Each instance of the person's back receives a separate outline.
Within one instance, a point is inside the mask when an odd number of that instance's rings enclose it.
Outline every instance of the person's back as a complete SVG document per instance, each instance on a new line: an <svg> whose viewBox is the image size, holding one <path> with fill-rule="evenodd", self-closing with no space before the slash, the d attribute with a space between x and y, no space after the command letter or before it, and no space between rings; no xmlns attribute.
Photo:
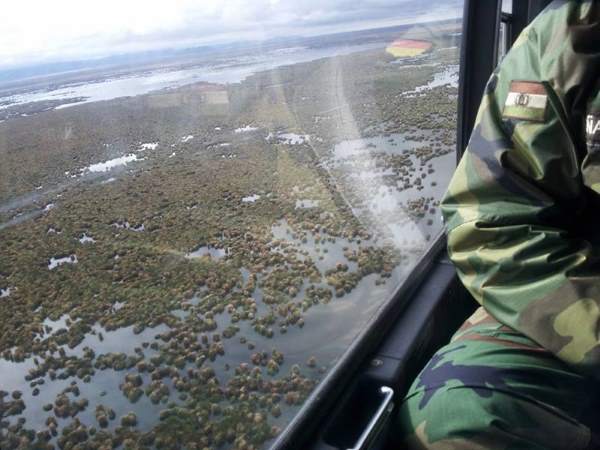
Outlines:
<svg viewBox="0 0 600 450"><path fill-rule="evenodd" d="M399 434L408 448L455 449L570 449L600 448L600 262L600 200L600 1L569 1L554 1L522 34L487 85L469 147L458 167L442 205L448 233L448 249L462 282L481 306L446 347L440 350L416 379L399 413Z"/></svg>

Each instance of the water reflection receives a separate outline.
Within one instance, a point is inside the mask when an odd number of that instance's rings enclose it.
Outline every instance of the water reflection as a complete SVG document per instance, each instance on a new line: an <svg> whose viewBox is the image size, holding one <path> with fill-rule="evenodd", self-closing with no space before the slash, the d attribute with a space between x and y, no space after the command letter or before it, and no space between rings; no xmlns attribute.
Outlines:
<svg viewBox="0 0 600 450"><path fill-rule="evenodd" d="M79 261L78 260L76 255L72 254L67 256L61 257L51 257L48 263L48 269L51 270L55 269L60 266L66 264L75 264Z"/></svg>
<svg viewBox="0 0 600 450"><path fill-rule="evenodd" d="M204 245L205 246L200 246L196 249L186 254L186 258L198 258L207 256L211 258L218 259L225 257L227 253L226 249L218 248L210 246Z"/></svg>

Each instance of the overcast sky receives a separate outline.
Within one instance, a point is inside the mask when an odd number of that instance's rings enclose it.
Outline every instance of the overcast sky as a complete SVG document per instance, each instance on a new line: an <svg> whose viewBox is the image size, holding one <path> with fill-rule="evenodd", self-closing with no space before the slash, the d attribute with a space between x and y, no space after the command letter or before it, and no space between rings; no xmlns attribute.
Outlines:
<svg viewBox="0 0 600 450"><path fill-rule="evenodd" d="M462 0L207 0L8 0L3 4L0 19L0 69L60 60L85 59L143 50L184 47L212 43L251 39L263 39L285 35L312 35L461 16Z"/></svg>

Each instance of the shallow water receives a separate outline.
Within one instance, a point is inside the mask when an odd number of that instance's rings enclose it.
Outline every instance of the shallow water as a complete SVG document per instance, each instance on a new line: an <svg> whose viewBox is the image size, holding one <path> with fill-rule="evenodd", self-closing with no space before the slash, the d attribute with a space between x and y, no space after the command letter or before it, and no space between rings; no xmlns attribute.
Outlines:
<svg viewBox="0 0 600 450"><path fill-rule="evenodd" d="M251 320L232 323L230 314L224 312L213 316L220 331L231 325L237 326L239 330L233 338L222 340L226 354L219 357L212 365L221 383L226 383L231 367L237 366L240 361L248 361L253 353L264 351L270 353L274 348L284 353L284 361L279 367L279 374L286 374L294 364L300 365L305 373L312 377L320 377L318 369L331 367L355 337L357 323L364 323L375 311L404 274L407 266L397 266L386 284L376 285L377 273L364 277L352 291L339 298L333 297L329 303L321 303L313 306L303 313L307 330L295 325L288 326L284 334L273 324L275 335L272 339L255 333ZM311 232L307 232L304 240L297 236L286 220L280 220L271 227L273 238L286 246L276 247L271 251L283 253L290 250L307 253L304 257L310 257L322 274L329 269L333 269L337 263L346 263L350 272L358 270L357 263L346 259L343 249L345 247L351 251L357 251L361 245L348 239L336 238L335 242L315 243L316 236ZM263 294L260 284L266 273L258 273L257 278L257 286L251 295L257 304L256 318L272 312L276 306L270 306L263 302ZM301 301L305 296L305 289L312 285L329 289L333 292L333 288L323 282L315 283L305 280L294 300ZM183 309L176 309L170 312L181 320L185 320L191 313ZM242 267L240 271L244 286L248 280L251 272ZM239 337L245 337L255 347L251 350L244 344L239 343ZM190 304L197 305L202 302L202 293L189 300ZM307 368L307 361L311 356L316 358L317 364L315 368ZM370 241L362 241L362 246L375 245ZM331 237L323 233L320 237ZM327 253L323 253L322 249L328 249Z"/></svg>
<svg viewBox="0 0 600 450"><path fill-rule="evenodd" d="M138 161L137 155L131 153L126 155L102 162L93 164L83 169L82 168L82 172L90 172L94 173L101 172L106 172L112 169L120 166L124 166L131 162Z"/></svg>
<svg viewBox="0 0 600 450"><path fill-rule="evenodd" d="M313 305L303 313L305 328L291 324L283 334L277 325L273 325L275 336L270 338L257 334L250 319L232 323L231 315L225 311L214 316L219 333L232 324L240 329L232 338L222 340L225 354L211 363L223 387L233 374L233 369L242 361L249 361L253 353L261 351L271 352L275 348L284 353L284 360L279 369L279 375L287 374L294 364L299 364L306 376L320 378L319 368L330 368L356 336L356 329L371 317L411 267L418 255L409 253L405 261L393 270L392 275L384 284L375 284L380 275L374 274L363 277L352 291L338 298L334 295L330 302ZM341 142L332 152L332 156L327 163L334 173L343 169L346 178L344 182L356 183L357 178L369 186L368 197L372 202L353 206L359 216L368 216L385 224L402 239L407 239L407 226L415 226L422 237L427 231L422 228L422 220L407 224L396 220L396 211L403 212L403 203L425 195L438 195L432 190L390 189L383 181L392 174L389 169L368 163L371 157L378 154L402 154L409 145L403 135ZM347 259L343 251L356 252L361 248L379 245L375 240L356 241L314 232L297 233L286 220L279 220L271 226L272 238L281 242L271 251L294 255L300 259L310 258L322 275L340 263L348 265L348 272L357 272L358 264ZM89 399L88 407L76 415L83 423L97 425L94 413L96 405L106 405L114 409L117 419L110 422L109 431L119 425L121 416L131 412L136 413L139 430L148 430L155 426L164 404L154 405L145 394L135 403L131 403L119 388L127 371L95 370L91 383L77 382L82 398ZM47 376L38 396L34 396L22 377L34 364L32 358L20 363L10 362L0 358L0 373L11 372L4 382L6 391L21 390L28 409L21 416L26 418L28 427L42 430L47 413L43 411L43 405L54 402L61 391L68 387L73 379L50 381ZM143 342L152 343L160 333L169 329L166 325L144 329L136 335L132 326L109 331L96 323L75 348L62 347L68 356L82 358L85 348L93 349L96 355L111 353L135 354ZM257 287L251 294L257 305L256 318L272 313L274 307L265 303L260 285L269 270L257 274ZM185 255L189 258L204 257L223 259L228 250L204 245ZM203 288L193 298L170 311L173 317L182 321L188 319L190 312L184 304L199 305L207 289ZM308 191L298 188L293 191L302 195L295 203L301 208L319 208L319 201L308 198ZM316 284L305 279L293 301L301 302L305 297L305 291L310 285L334 290L323 281ZM50 335L67 326L67 315L53 321L45 320ZM296 409L282 404L282 417L269 421L284 424ZM428 163L435 169L440 164L450 164L451 156L431 159ZM143 224L134 227L128 222L112 224L119 228L142 231ZM165 380L170 389L168 401L178 403L178 392ZM244 286L250 277L250 271L242 266L240 273ZM114 302L113 312L128 307L126 303ZM316 358L316 368L307 368L308 357ZM242 336L254 345L254 350L239 342ZM149 347L141 350L147 359L155 353ZM142 374L145 387L150 383L148 374ZM261 196L254 194L243 199L258 200ZM67 419L59 419L59 425L67 423ZM91 238L84 233L79 239ZM69 255L63 263L72 262ZM378 193L375 198L371 195L374 189ZM435 222L430 228L440 227ZM419 162L413 157L413 165ZM57 267L59 260L53 258Z"/></svg>
<svg viewBox="0 0 600 450"><path fill-rule="evenodd" d="M435 137L432 133L423 134L423 141L412 141L402 134L396 133L386 136L382 135L369 138L343 141L333 147L331 157L324 165L330 171L330 175L339 180L338 186L358 217L392 240L398 248L415 247L424 247L430 239L438 233L442 225L441 215L434 202L442 198L455 166L455 157L452 152L432 158L424 164L411 150L435 141ZM401 181L395 182L394 170L379 161L380 155L407 155L405 166L409 167L408 174L399 178L409 178L408 187ZM418 216L410 209L419 202L429 205L423 217Z"/></svg>
<svg viewBox="0 0 600 450"><path fill-rule="evenodd" d="M247 196L242 198L241 201L244 203L253 203L260 199L261 197L261 196L257 194L252 194L254 195Z"/></svg>
<svg viewBox="0 0 600 450"><path fill-rule="evenodd" d="M277 135L278 141L284 144L291 145L299 145L310 142L310 135L304 134L302 135L294 133L281 133Z"/></svg>
<svg viewBox="0 0 600 450"><path fill-rule="evenodd" d="M78 240L79 242L83 244L88 243L94 243L96 242L94 238L90 236L88 236L85 232Z"/></svg>
<svg viewBox="0 0 600 450"><path fill-rule="evenodd" d="M159 146L158 142L154 142L152 143L144 143L140 144L139 149L140 151L149 150L157 150L155 149Z"/></svg>
<svg viewBox="0 0 600 450"><path fill-rule="evenodd" d="M250 125L245 125L245 126L234 129L234 133L241 133L257 131L259 129L258 127L254 127Z"/></svg>
<svg viewBox="0 0 600 450"><path fill-rule="evenodd" d="M434 74L434 79L426 84L418 86L414 90L403 93L407 96L416 94L420 94L425 91L444 86L448 86L458 88L459 74L459 65L451 65L443 67L443 70Z"/></svg>
<svg viewBox="0 0 600 450"><path fill-rule="evenodd" d="M65 314L55 320L49 319L51 318L46 318L42 323L44 330L40 337L48 336L53 334L60 329L64 329L68 328L67 321L72 323L77 321L72 320L68 314Z"/></svg>
<svg viewBox="0 0 600 450"><path fill-rule="evenodd" d="M404 133L392 133L388 135L381 135L368 138L355 139L342 141L334 146L332 152L332 157L333 161L326 162L326 164L339 163L343 160L351 160L354 158L367 156L372 153L400 154L406 150L411 150L425 143L409 139ZM432 134L427 132L421 132L428 141L433 138Z"/></svg>
<svg viewBox="0 0 600 450"><path fill-rule="evenodd" d="M186 254L185 257L189 259L197 258L201 257L208 256L213 259L221 259L226 256L227 252L226 249L223 249L210 246L201 246L196 249Z"/></svg>
<svg viewBox="0 0 600 450"><path fill-rule="evenodd" d="M295 209L300 209L315 208L319 206L320 202L319 200L303 199L301 200L296 200Z"/></svg>
<svg viewBox="0 0 600 450"><path fill-rule="evenodd" d="M298 217L326 218L328 213L318 209L331 202L326 201L318 188L311 186L294 187L291 205L300 210L309 209L290 213L287 219L280 219L273 223L261 224L264 228L261 233L271 228L272 240L279 241L278 245L273 244L265 251L267 258L278 262L261 269L263 265L262 255L258 264L246 267L235 266L240 263L236 252L230 252L231 247L219 248L206 245L186 248L189 253L175 255L178 264L186 264L184 258L209 258L221 261L212 265L215 269L239 270L241 283L232 287L230 282L227 289L232 289L233 293L251 303L247 297L251 296L256 304L255 319L267 319L269 315L276 315L277 304L269 304L272 300L264 298L273 293L266 282L273 271L282 272L296 270L293 266L298 261L311 261L322 276L332 269L343 270L339 265L346 266L349 273L356 273L363 269L357 263L348 259L361 250L393 242L401 248L404 259L391 273L391 277L383 279L379 274L371 274L363 277L351 291L340 297L335 297L336 291L324 278L315 283L306 278L300 281L294 280L290 285L283 288L285 293L280 301L286 306L306 308L307 290L312 287L327 289L333 296L330 301L324 300L320 303L312 305L301 314L305 324L303 328L296 324L286 324L287 328L279 327L282 320L278 315L274 324L267 325L274 330L274 336L269 338L259 334L254 328L255 324L252 319L233 322L236 318L229 312L215 313L214 318L218 326L214 333L221 333L231 325L238 327L239 331L231 338L222 337L225 354L217 357L215 361L206 364L214 368L223 388L233 375L234 369L240 362L248 362L254 352L264 351L269 353L274 349L282 351L285 358L275 378L286 375L294 364L300 364L304 376L318 380L326 370L332 366L348 347L364 324L388 298L393 290L408 272L419 255L419 251L426 244L427 236L440 229L439 213L429 214L418 219L409 214L411 203L425 196L438 198L446 184L440 180L440 169L445 174L454 163L451 154L434 158L421 167L420 161L413 154L407 159L413 172L408 175L412 183L423 173L423 168L437 171L437 176L424 178L423 190L419 190L416 186L406 187L390 182L396 175L395 170L381 163L381 156L399 156L413 148L434 140L435 136L429 132L421 133L419 137L424 137L423 141L413 139L403 134L382 135L367 139L350 140L341 142L331 149L331 154L326 156L323 166L327 168L337 177L334 181L341 189L355 213L364 223L376 225L365 227L371 230L380 231L388 240L381 238L378 232L375 237L368 239L349 239L331 236L324 232L298 232ZM11 372L6 377L6 390L23 390L28 409L20 416L27 419L26 427L38 429L46 428L43 423L46 417L53 414L42 411L43 405L54 401L59 393L73 382L77 383L81 391L80 398L87 398L90 403L86 410L78 413L76 417L87 425L98 426L93 413L96 405L104 404L115 410L117 419L111 422L109 429L113 430L118 424L121 416L131 411L137 415L138 429L144 431L153 428L158 422L158 413L168 406L165 404L153 405L145 394L135 403L131 403L118 388L129 370L97 369L88 384L74 376L61 380L51 381L48 376L44 376L45 385L37 396L33 396L32 387L22 378L28 369L35 366L34 358L30 358L20 363L11 362L0 358L0 373ZM101 325L119 324L120 318L136 310L133 306L121 301L113 301L112 306L106 305L105 315L97 322L93 324L80 343L71 348L63 344L60 349L66 353L67 357L80 359L89 354L87 349L93 349L97 358L108 353L119 353L132 355L143 353L146 360L157 353L151 347L143 348L143 343L158 343L165 348L164 342L156 336L171 329L166 325L142 329L129 326L109 331ZM198 329L188 326L204 314L209 317L207 313L198 313L202 308L193 308L201 305L209 288L202 287L198 290L191 300L180 298L180 293L173 294L158 320L164 320L175 330L181 328L192 333L199 333ZM239 144L239 140L253 140L253 144L260 141L264 144L263 138L269 128L282 130L274 125L265 125L260 122L260 130L248 117L244 116L232 128L227 128L220 139L213 142L208 148L225 147L232 145L222 140L230 138L236 133L234 150L244 157L245 147ZM119 166L123 166L144 158L136 158L130 161L119 161L136 153L140 156L147 156L136 152L157 150L158 142L141 142L151 140L156 136L136 137L130 149L133 153L90 166L81 172L94 172L91 167L98 166L97 172L107 172ZM279 193L276 189L261 185L252 187L246 185L236 199L244 203L253 203L264 197L257 205L241 205L241 211L251 211L267 203L271 194L265 193L270 189ZM192 129L177 129L161 147L177 147L159 155L166 158L169 153L173 156L180 154L176 161L185 158L185 145L179 145L193 140ZM304 135L279 131L269 137L267 142L288 145L298 145L322 141L319 136ZM78 228L74 235L69 227L58 222L58 226L64 227L64 238L69 240L78 248L73 239L78 239L81 244L91 244L95 242L94 238L82 232L87 229L100 240L98 246L104 243L94 229ZM48 329L35 338L45 340L69 327L70 316L64 315L56 320L45 319L44 324ZM143 223L135 222L136 218L133 214L128 216L133 224L123 220L112 224L114 234L126 238L133 237L125 230L141 232L145 230ZM187 215L200 217L211 204L211 197L204 198L200 194L177 204L178 208L191 210L199 207L192 199L202 198L203 205L199 210ZM269 424L285 424L297 408L281 404L283 415L277 419L269 417ZM244 288L252 275L251 271L256 272L256 288L251 292L245 292ZM170 388L169 402L179 403L178 394L168 379L164 381ZM217 157L232 159L237 155L217 148ZM156 243L156 234L149 231L146 235L136 236L135 242L146 237ZM207 259L193 265L203 269L212 266ZM316 368L309 368L306 363L310 356L316 358ZM86 255L97 247L89 246L76 251ZM141 373L144 388L150 383L148 373ZM144 308L151 308L155 306L141 295L139 301L145 301ZM62 264L74 263L78 261L62 261L52 258L55 262L55 268ZM10 288L3 286L4 290L0 291L0 297L10 294ZM59 431L70 419L59 419ZM239 341L242 337L255 346L252 350L246 343ZM194 367L195 363L186 363L182 371ZM97 182L115 173L95 177ZM432 177L439 181L435 187L430 184ZM76 268L82 270L86 269L87 262ZM237 163L236 161L223 162L223 166ZM128 258L124 257L122 261L125 265L130 263ZM49 276L59 277L62 273L50 273ZM200 147L199 141L194 140L193 147ZM280 254L286 255L286 261L281 262ZM20 293L16 289L13 295L18 298ZM118 184L125 184L126 179L120 179ZM197 240L197 244L204 244L208 241ZM113 255L114 260L121 258L117 253ZM102 182L116 181L114 177ZM232 245L225 242L216 245ZM13 424L18 417L12 417ZM36 207L43 205L40 200ZM363 188L358 193L356 187ZM78 171L76 176L84 175ZM114 254L109 252L108 259ZM220 126L214 129L220 132ZM93 302L93 297L86 299ZM138 372L134 368L130 372ZM286 149L292 152L292 147ZM122 176L127 176L124 170ZM42 360L44 355L38 355ZM314 270L311 263L310 270ZM389 273L386 267L385 274Z"/></svg>
<svg viewBox="0 0 600 450"><path fill-rule="evenodd" d="M64 85L55 89L33 91L11 96L0 97L1 109L38 101L59 100L70 100L82 97L86 100L60 105L56 109L71 107L86 103L140 95L163 89L174 88L198 82L223 83L237 83L257 72L281 66L311 61L321 58L352 53L386 46L385 42L377 43L315 48L298 47L268 51L256 56L239 57L232 62L226 58L220 61L213 58L212 62L194 68L181 70L176 69L148 72L116 78L112 78L80 84Z"/></svg>
<svg viewBox="0 0 600 450"><path fill-rule="evenodd" d="M73 254L65 257L51 257L48 264L48 270L52 270L62 265L67 264L74 264L78 263L77 256Z"/></svg>
<svg viewBox="0 0 600 450"><path fill-rule="evenodd" d="M115 228L124 229L136 232L141 232L145 231L145 226L143 223L139 225L135 226L132 225L127 221L123 223L117 222L110 224L115 227Z"/></svg>
<svg viewBox="0 0 600 450"><path fill-rule="evenodd" d="M119 425L119 417L134 411L142 428L149 429L157 422L159 413L162 408L152 404L147 396L143 396L135 403L131 403L119 388L128 370L103 369L95 371L92 384L77 380L76 384L81 392L77 398L71 393L67 394L72 401L81 398L86 398L90 403L84 411L80 411L77 416L83 423L96 424L95 409L97 405L109 406L116 412L116 420L110 422L109 431ZM42 377L44 383L38 395L34 395L32 390L24 381L22 376L35 366L35 358L31 357L21 362L13 362L0 358L0 372L2 376L2 389L9 391L20 390L27 407L23 415L27 420L27 426L36 429L44 429L46 417L51 414L43 410L43 406L54 402L57 396L66 388L72 385L73 378L51 380L49 376ZM82 342L73 348L62 346L68 357L83 357L85 348L92 348L97 357L103 354L114 353L134 354L134 349L143 342L153 342L158 334L168 330L167 325L160 325L154 328L146 328L141 333L135 334L132 326L109 331L96 323L92 332L87 334ZM54 321L46 319L43 325L51 330L41 337L45 338L63 328L67 328L66 322L69 316L65 315ZM143 349L146 359L156 353L151 348ZM141 374L145 384L149 382L149 374ZM68 423L68 419L58 419L59 425Z"/></svg>
<svg viewBox="0 0 600 450"><path fill-rule="evenodd" d="M311 232L307 232L304 238L299 238L285 219L276 222L270 229L275 239L291 245L296 249L307 254L312 260L323 275L327 269L333 269L337 263L343 263L348 265L350 273L357 269L357 262L349 261L344 255L344 247L351 251L356 251L360 248L358 244L345 238L337 237L333 238L334 242L327 239L323 243L321 239L331 237L326 234L320 236L318 245L316 242L317 236ZM365 241L362 243L368 246L368 242Z"/></svg>

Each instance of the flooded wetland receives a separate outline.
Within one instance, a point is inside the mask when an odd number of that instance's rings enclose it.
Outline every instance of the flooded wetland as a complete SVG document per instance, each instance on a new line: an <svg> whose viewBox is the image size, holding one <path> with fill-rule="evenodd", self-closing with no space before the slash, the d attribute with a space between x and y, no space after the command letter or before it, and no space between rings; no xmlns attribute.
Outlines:
<svg viewBox="0 0 600 450"><path fill-rule="evenodd" d="M201 70L161 75L158 90L136 89L126 97L109 97L96 80L89 86L57 89L73 97L15 94L6 101L13 109L0 126L0 449L67 449L164 448L259 450L273 441L371 317L389 297L442 228L439 201L454 168L458 43L454 28L427 29L431 50L417 57L395 58L382 44L300 58L288 64L216 69L204 80ZM37 111L26 102L54 102ZM109 82L129 86L133 81Z"/></svg>

